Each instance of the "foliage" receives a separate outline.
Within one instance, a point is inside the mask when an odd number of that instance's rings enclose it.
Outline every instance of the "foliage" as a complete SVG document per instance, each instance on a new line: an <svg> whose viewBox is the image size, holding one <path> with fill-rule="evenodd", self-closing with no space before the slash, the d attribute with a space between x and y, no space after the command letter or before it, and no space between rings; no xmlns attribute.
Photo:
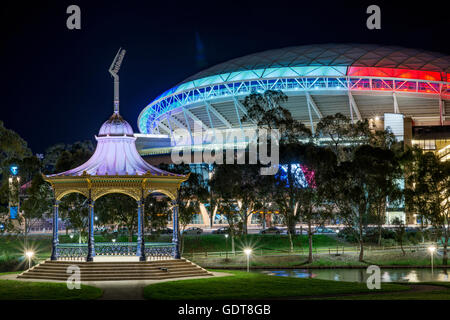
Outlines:
<svg viewBox="0 0 450 320"><path fill-rule="evenodd" d="M253 119L256 123L258 128L275 129L279 131L279 137L280 153L281 157L280 162L284 167L285 175L270 176L262 178L263 183L257 183L257 186L262 185L262 191L258 191L256 187L253 195L255 199L270 200L261 206L268 208L273 201L288 228L288 233L291 244L291 250L293 249L292 236L295 232L295 225L298 219L296 215L296 206L298 202L297 195L298 190L304 187L296 178L299 174L299 161L297 152L300 145L299 141L302 139L311 139L311 131L300 121L294 119L289 111L282 105L288 101L288 97L281 91L266 90L263 94L257 93L253 93L245 98L243 103L247 110L247 114L241 119L245 121L249 118ZM266 193L270 195L269 197L258 197L257 194ZM278 143L275 141L270 141L270 143ZM258 207L258 205L254 205L253 209ZM255 175L253 179L257 180ZM252 203L256 204L256 200Z"/></svg>
<svg viewBox="0 0 450 320"><path fill-rule="evenodd" d="M438 156L431 152L423 152L418 148L411 150L411 166L413 169L408 176L406 194L409 208L412 212L416 212L420 211L421 216L427 220L433 225L443 238L443 263L446 265L448 261L448 243L450 235L450 201L448 200L450 196L450 161L441 161Z"/></svg>
<svg viewBox="0 0 450 320"><path fill-rule="evenodd" d="M27 144L16 132L5 127L2 121L0 121L0 174L4 180L7 175L4 174L8 172L8 166L15 161L23 159L23 158L31 155L31 151L27 146Z"/></svg>
<svg viewBox="0 0 450 320"><path fill-rule="evenodd" d="M144 214L146 223L150 228L150 230L155 231L159 233L161 229L165 228L170 217L172 212L170 209L169 202L165 199L159 199L155 197L149 196L145 199L144 206Z"/></svg>
<svg viewBox="0 0 450 320"><path fill-rule="evenodd" d="M50 187L43 179L40 173L36 174L31 182L31 186L26 190L26 198L22 201L21 208L23 212L23 217L26 221L25 222L25 234L27 234L32 227L34 222L44 218L51 217L52 213L53 197L52 191Z"/></svg>
<svg viewBox="0 0 450 320"><path fill-rule="evenodd" d="M375 220L379 227L379 242L381 238L381 228L387 196L392 203L401 199L401 192L397 182L402 176L402 169L400 164L401 150L395 149L394 137L389 131L376 131L371 128L367 120L354 122L339 113L334 116L329 116L322 119L317 126L317 137L328 137L324 145L335 153L338 162L328 170L335 173L329 174L327 193L330 202L334 204L340 217L347 226L353 230L360 245L360 261L363 261L364 252L363 247L364 240L363 233L369 221Z"/></svg>
<svg viewBox="0 0 450 320"><path fill-rule="evenodd" d="M94 151L94 147L91 141L87 140L88 141L76 142L71 145L66 146L59 155L55 164L54 169L57 172L63 172L74 168L86 162L92 155Z"/></svg>
<svg viewBox="0 0 450 320"><path fill-rule="evenodd" d="M247 223L248 219L254 210L258 207L259 195L259 189L262 179L259 173L260 166L249 164L223 164L214 166L214 175L210 182L211 188L215 194L219 195L221 200L219 207L220 212L226 216L232 229L234 224L239 221L242 222L243 233L247 235ZM237 204L237 206L232 205L233 199Z"/></svg>
<svg viewBox="0 0 450 320"><path fill-rule="evenodd" d="M177 199L175 201L178 206L178 221L181 227L182 232L185 228L191 222L195 214L197 214L200 210L200 203L205 201L208 196L208 189L202 184L201 177L195 173L191 171L189 165L185 164L180 164L178 165L172 165L169 167L161 165L161 169L175 173L189 176L187 180L183 182L179 190ZM180 232L179 237L181 244L181 254L184 249L184 234Z"/></svg>
<svg viewBox="0 0 450 320"><path fill-rule="evenodd" d="M132 242L133 235L137 230L137 201L127 195L118 193L111 193L113 194L108 194L98 199L95 204L95 212L98 217L98 224L115 224L120 226L118 227L126 227L128 234L128 241Z"/></svg>
<svg viewBox="0 0 450 320"><path fill-rule="evenodd" d="M27 147L27 143L14 131L5 127L2 121L0 121L0 179L1 177L0 186L0 223L5 227L1 232L7 231L11 232L15 232L15 227L9 218L8 206L9 192L9 184L8 180L9 174L9 166L12 164L18 164L23 159L27 157L31 157L31 150Z"/></svg>

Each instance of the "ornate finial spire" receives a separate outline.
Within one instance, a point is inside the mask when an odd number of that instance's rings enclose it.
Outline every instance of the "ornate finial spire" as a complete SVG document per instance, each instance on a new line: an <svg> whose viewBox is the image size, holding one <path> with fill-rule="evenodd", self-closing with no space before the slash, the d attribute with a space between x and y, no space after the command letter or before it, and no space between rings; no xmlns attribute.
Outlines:
<svg viewBox="0 0 450 320"><path fill-rule="evenodd" d="M118 72L120 68L121 64L126 52L127 51L121 48L120 48L115 57L109 69L110 74L113 76L114 80L114 113L117 114L119 113L119 79Z"/></svg>

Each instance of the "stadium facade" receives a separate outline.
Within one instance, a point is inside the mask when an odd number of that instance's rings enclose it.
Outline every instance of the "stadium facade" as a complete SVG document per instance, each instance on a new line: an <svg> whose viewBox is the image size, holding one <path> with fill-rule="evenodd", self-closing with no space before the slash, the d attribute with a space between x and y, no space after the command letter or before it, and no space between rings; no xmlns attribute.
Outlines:
<svg viewBox="0 0 450 320"><path fill-rule="evenodd" d="M247 113L242 101L248 94L270 90L282 90L289 98L285 106L296 119L300 120L314 132L316 124L322 117L341 113L354 120L369 119L377 128L390 127L398 139L409 145L417 144L426 149L436 151L444 160L450 156L450 56L434 52L391 46L356 44L319 44L271 50L248 55L219 64L196 74L161 94L141 111L138 120L137 146L141 155L152 164L169 162L172 148L180 145L174 134L177 128L187 130L191 136L190 142L202 147L211 142L205 140L204 136L196 137L193 127L200 126L203 131L220 129L233 130L244 130L254 124L251 120L244 122L240 119ZM209 225L208 211L203 205L201 214L195 222L201 225ZM391 218L402 214L408 224L416 223L416 219L401 212L390 212ZM215 216L213 222L221 222Z"/></svg>

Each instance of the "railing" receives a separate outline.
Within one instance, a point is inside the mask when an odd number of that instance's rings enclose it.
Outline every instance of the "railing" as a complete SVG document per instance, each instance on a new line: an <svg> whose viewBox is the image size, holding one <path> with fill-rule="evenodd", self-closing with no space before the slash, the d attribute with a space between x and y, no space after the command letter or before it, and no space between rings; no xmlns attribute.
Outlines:
<svg viewBox="0 0 450 320"><path fill-rule="evenodd" d="M87 244L83 243L79 244L74 243L76 244L58 244L57 247L57 254L58 260L81 260L86 259L88 252L88 248Z"/></svg>
<svg viewBox="0 0 450 320"><path fill-rule="evenodd" d="M160 260L169 259L173 258L174 254L175 246L173 243L146 243L145 246L145 254L148 260L149 259L153 259Z"/></svg>
<svg viewBox="0 0 450 320"><path fill-rule="evenodd" d="M95 256L137 256L138 242L106 242L102 243L94 243L95 252ZM57 252L58 260L85 260L88 253L88 243L71 243L69 244L65 243L57 245ZM156 260L171 259L174 255L175 247L173 243L145 243L145 254L148 260Z"/></svg>
<svg viewBox="0 0 450 320"><path fill-rule="evenodd" d="M254 248L252 254L254 256L276 256L299 255L304 255L309 253L309 247L294 247L294 250L284 249ZM243 251L239 250L231 251L209 251L206 250L202 251L185 251L182 255L191 259L199 258L218 257L226 257L224 258L246 255ZM313 247L313 254L326 254L330 255L353 254L359 253L359 246L336 246L332 247ZM364 246L364 252L387 251L396 251L401 250L401 246ZM419 245L407 245L403 246L403 250L412 252L417 251L426 251L431 244L423 244ZM441 250L442 246L439 245L436 247Z"/></svg>

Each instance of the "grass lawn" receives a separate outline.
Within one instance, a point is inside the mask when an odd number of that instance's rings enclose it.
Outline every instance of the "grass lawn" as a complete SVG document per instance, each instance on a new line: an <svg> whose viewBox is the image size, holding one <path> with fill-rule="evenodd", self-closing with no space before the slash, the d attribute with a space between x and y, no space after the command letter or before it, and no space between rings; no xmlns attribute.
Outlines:
<svg viewBox="0 0 450 320"><path fill-rule="evenodd" d="M66 283L35 282L30 282L11 280L0 280L0 300L90 300L99 298L102 294L102 290L91 286L81 285L81 289L68 290ZM4 275L5 273L0 274L0 275Z"/></svg>
<svg viewBox="0 0 450 320"><path fill-rule="evenodd" d="M253 255L250 261L250 265L255 268L267 267L290 268L299 267L303 268L308 267L345 267L366 266L374 264L384 266L430 266L430 254L425 250L412 252L408 250L404 256L400 251L366 251L364 256L365 262L358 262L358 254L354 253L351 254L347 253L338 255L325 253L319 254L313 254L314 260L312 264L306 264L307 258L307 254L288 254L267 256L267 255L261 256L257 254ZM186 257L206 268L245 268L246 264L246 258L243 254L234 256L230 254L227 261L222 254L222 257L216 256L208 256L198 255L193 258L189 256ZM434 261L434 265L442 265L442 257L435 256Z"/></svg>
<svg viewBox="0 0 450 320"><path fill-rule="evenodd" d="M340 282L323 280L280 277L254 273L249 273L241 271L222 271L233 274L232 276L177 281L154 284L145 287L144 292L145 299L180 300L195 300L199 299L210 300L233 299L268 299L288 297L305 297L319 295L341 294L370 292L365 284L346 282ZM408 290L408 287L400 284L382 284L382 291L395 291Z"/></svg>
<svg viewBox="0 0 450 320"><path fill-rule="evenodd" d="M239 251L246 247L251 247L255 250L284 250L288 251L290 248L289 240L287 235L269 235L249 234L251 235L240 236L235 238L235 248ZM184 237L185 253L211 251L231 251L231 240L228 238L228 249L224 235L213 235L200 235L202 236L187 235ZM323 247L335 247L336 245L343 246L342 242L335 236L321 235L313 235L313 245L318 248ZM294 248L298 249L301 248L308 249L308 241L306 235L296 235L293 240Z"/></svg>
<svg viewBox="0 0 450 320"><path fill-rule="evenodd" d="M430 282L428 283L422 283L419 285L431 285L438 286L442 287L442 290L428 291L406 292L391 293L381 294L374 294L355 296L336 297L322 298L328 300L450 300L450 283L446 282Z"/></svg>

